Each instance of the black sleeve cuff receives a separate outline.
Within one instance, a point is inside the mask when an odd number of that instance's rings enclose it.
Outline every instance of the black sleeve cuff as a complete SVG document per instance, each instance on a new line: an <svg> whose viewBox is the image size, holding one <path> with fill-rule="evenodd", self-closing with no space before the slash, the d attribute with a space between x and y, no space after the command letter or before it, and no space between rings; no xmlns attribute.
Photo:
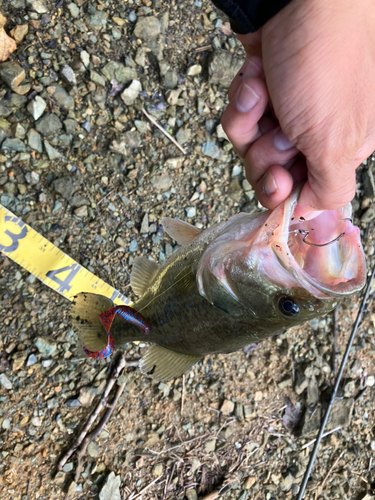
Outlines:
<svg viewBox="0 0 375 500"><path fill-rule="evenodd" d="M279 12L282 8L288 4L291 0L212 0L215 6L224 12L230 19L232 30L238 34L246 34L250 32L254 32L261 28L269 19Z"/></svg>

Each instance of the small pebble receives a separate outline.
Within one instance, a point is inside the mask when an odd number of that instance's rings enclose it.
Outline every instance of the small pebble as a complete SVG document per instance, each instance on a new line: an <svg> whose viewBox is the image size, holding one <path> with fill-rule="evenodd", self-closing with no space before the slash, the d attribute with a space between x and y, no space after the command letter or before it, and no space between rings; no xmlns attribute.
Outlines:
<svg viewBox="0 0 375 500"><path fill-rule="evenodd" d="M101 450L100 446L93 441L88 445L87 451L89 455L90 456L94 458L98 457L101 451Z"/></svg>
<svg viewBox="0 0 375 500"><path fill-rule="evenodd" d="M0 376L0 383L4 389L9 390L11 390L13 386L12 385L11 381L8 378L4 373L1 373Z"/></svg>
<svg viewBox="0 0 375 500"><path fill-rule="evenodd" d="M215 451L216 447L216 439L212 440L209 440L205 442L204 447L207 453Z"/></svg>
<svg viewBox="0 0 375 500"><path fill-rule="evenodd" d="M234 412L235 403L229 400L225 400L222 405L220 409L220 410L223 414L224 415L229 415Z"/></svg>
<svg viewBox="0 0 375 500"><path fill-rule="evenodd" d="M186 209L186 214L188 218L192 218L196 216L196 208L194 207L190 207Z"/></svg>
<svg viewBox="0 0 375 500"><path fill-rule="evenodd" d="M129 251L132 252L136 252L138 249L138 244L137 240L133 240L130 244L129 247Z"/></svg>
<svg viewBox="0 0 375 500"><path fill-rule="evenodd" d="M32 354L28 357L27 362L27 366L31 366L37 363L38 361L37 357L33 354Z"/></svg>
<svg viewBox="0 0 375 500"><path fill-rule="evenodd" d="M64 465L62 470L67 473L72 471L74 467L74 466L73 462L69 462Z"/></svg>

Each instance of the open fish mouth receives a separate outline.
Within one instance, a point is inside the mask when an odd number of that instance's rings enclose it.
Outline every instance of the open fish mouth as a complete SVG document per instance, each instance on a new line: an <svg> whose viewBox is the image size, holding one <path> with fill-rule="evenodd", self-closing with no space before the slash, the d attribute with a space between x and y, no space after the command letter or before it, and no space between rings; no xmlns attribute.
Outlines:
<svg viewBox="0 0 375 500"><path fill-rule="evenodd" d="M364 253L361 245L359 228L352 224L352 210L351 203L340 209L323 211L309 221L302 218L295 218L293 214L297 203L298 192L286 201L283 208L282 223L279 227L272 243L273 250L283 267L289 271L299 283L317 297L332 296L341 296L353 293L359 290L364 286L366 278L366 267Z"/></svg>

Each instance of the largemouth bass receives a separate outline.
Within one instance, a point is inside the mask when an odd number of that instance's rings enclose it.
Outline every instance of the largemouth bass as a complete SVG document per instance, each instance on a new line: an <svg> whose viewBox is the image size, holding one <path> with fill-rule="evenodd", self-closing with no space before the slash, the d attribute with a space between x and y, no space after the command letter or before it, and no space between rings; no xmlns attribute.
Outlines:
<svg viewBox="0 0 375 500"><path fill-rule="evenodd" d="M295 218L293 214L297 203L297 190L286 201L274 210L252 214L240 213L214 226L202 231L183 221L163 218L162 223L166 232L182 246L161 267L146 257L139 257L134 262L131 277L131 285L136 295L140 297L134 304L133 324L124 321L126 314L116 316L110 328L111 341L118 348L130 341L142 340L153 344L146 352L140 363L141 372L160 380L169 380L182 374L203 356L218 353L230 353L247 345L285 331L291 327L333 310L342 298L359 290L364 286L366 275L365 259L358 228L352 225L350 204L341 209L325 211L310 221ZM81 293L76 297L71 309L72 322L85 348L90 351L103 351L108 345L109 332L103 327L99 314L114 307L112 301L100 295Z"/></svg>

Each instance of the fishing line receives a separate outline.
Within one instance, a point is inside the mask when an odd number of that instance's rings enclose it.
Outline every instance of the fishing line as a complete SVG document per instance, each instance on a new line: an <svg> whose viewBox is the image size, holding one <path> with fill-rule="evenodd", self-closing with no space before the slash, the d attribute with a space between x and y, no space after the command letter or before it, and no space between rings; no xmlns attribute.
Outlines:
<svg viewBox="0 0 375 500"><path fill-rule="evenodd" d="M343 359L341 364L327 409L317 437L315 443L299 492L297 500L302 500L310 474L312 470L321 440L323 436L324 430L328 420L336 395L343 373L358 327L362 317L370 291L372 282L375 274L375 265L374 265L371 276L370 276L360 309L357 316Z"/></svg>

